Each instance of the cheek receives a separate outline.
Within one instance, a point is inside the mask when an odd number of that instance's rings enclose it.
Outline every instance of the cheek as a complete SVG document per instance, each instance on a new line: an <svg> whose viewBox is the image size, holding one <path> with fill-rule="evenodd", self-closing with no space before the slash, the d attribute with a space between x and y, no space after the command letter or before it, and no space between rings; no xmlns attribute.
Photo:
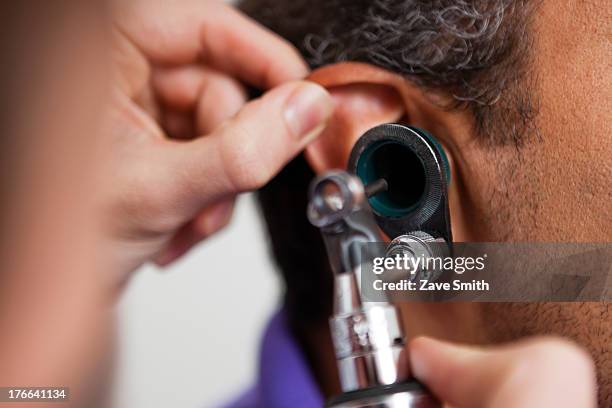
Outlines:
<svg viewBox="0 0 612 408"><path fill-rule="evenodd" d="M601 28L609 26L609 17L597 7L583 7L571 2L551 2L543 3L541 23L537 28L537 58L535 66L539 80L538 87L541 108L537 121L541 131L543 167L537 181L542 185L542 214L554 227L555 238L566 241L611 241L612 229L601 227L609 223L612 206L610 190L612 147L610 120L610 86L612 75L609 65L609 31Z"/></svg>
<svg viewBox="0 0 612 408"><path fill-rule="evenodd" d="M493 241L520 241L534 239L546 233L538 222L537 212L541 203L539 180L535 175L537 166L533 165L535 155L524 150L519 156L514 146L493 148L479 148L464 149L459 160L455 160L454 171L450 194L450 207L454 238L458 241Z"/></svg>
<svg viewBox="0 0 612 408"><path fill-rule="evenodd" d="M452 177L449 194L449 202L454 240L460 242L495 241L496 232L499 228L496 219L490 215L495 211L491 199L494 195L498 182L494 168L489 165L491 161L489 157L490 153L481 149L473 149L463 148L459 155L451 156L450 162L452 171Z"/></svg>

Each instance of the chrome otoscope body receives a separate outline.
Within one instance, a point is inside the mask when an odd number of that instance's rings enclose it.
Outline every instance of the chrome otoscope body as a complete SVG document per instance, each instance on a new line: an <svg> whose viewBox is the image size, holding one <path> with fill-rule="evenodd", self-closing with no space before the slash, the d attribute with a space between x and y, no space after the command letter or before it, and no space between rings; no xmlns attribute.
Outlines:
<svg viewBox="0 0 612 408"><path fill-rule="evenodd" d="M383 242L367 200L366 190L359 178L344 171L332 171L316 179L311 185L308 215L310 222L321 230L335 277L334 302L334 311L330 321L331 333L334 345L341 385L343 393L329 401L328 407L365 408L428 408L441 406L422 385L410 378L408 358L405 349L404 335L398 310L388 302L363 302L360 289L360 274L362 265L376 256L385 256L385 250L376 245L366 245ZM384 190L386 182L377 182L376 188ZM369 196L377 191L368 191Z"/></svg>

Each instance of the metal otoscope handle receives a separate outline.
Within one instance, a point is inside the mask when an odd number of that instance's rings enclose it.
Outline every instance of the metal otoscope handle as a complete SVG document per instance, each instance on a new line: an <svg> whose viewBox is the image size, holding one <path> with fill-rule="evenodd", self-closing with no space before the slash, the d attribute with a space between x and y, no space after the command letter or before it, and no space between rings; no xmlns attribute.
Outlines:
<svg viewBox="0 0 612 408"><path fill-rule="evenodd" d="M376 245L359 245L365 243L374 243L383 241L369 206L366 193L375 194L377 190L385 189L385 181L377 181L373 187L365 188L359 178L344 171L332 171L314 180L311 185L308 217L311 223L320 228L326 245L335 280L334 301L334 311L330 321L331 331L343 393L329 401L328 407L363 408L429 408L441 406L421 384L410 378L401 321L397 309L388 302L362 302L359 285L360 267L375 256L384 256L384 249L379 253Z"/></svg>

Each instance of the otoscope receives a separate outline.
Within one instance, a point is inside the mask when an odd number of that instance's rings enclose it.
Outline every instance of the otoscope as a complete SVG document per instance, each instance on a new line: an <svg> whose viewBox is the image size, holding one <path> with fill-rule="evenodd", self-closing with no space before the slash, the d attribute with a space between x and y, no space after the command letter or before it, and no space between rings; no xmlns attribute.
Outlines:
<svg viewBox="0 0 612 408"><path fill-rule="evenodd" d="M370 302L362 296L360 271L365 262L377 255L390 256L399 253L435 255L440 243L452 244L448 203L449 166L443 150L433 137L421 129L397 124L385 124L369 130L358 140L350 155L348 171L333 170L315 179L310 188L308 215L310 222L321 230L334 276L334 311L329 323L343 393L331 399L326 406L336 408L429 408L442 406L426 388L410 376L408 357L405 350L405 339L398 309L387 300ZM381 243L385 241L383 233L392 240L384 249L368 243Z"/></svg>

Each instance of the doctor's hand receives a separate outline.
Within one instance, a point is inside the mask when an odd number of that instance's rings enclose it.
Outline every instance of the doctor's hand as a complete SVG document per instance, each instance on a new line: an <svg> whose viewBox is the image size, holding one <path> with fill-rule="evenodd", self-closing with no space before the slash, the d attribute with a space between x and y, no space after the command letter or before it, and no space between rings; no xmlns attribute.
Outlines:
<svg viewBox="0 0 612 408"><path fill-rule="evenodd" d="M222 228L230 218L236 194L261 187L322 130L333 110L333 105L327 92L319 86L299 79L307 74L307 67L295 49L283 40L223 3L208 1L144 1L117 2L114 12L114 89L105 127L110 174L103 176L107 181L101 199L108 235L108 257L119 274L115 281L122 282L132 270L151 258L161 265L168 264L188 251L193 245ZM247 103L246 85L267 91L262 97Z"/></svg>
<svg viewBox="0 0 612 408"><path fill-rule="evenodd" d="M483 348L460 346L422 337L412 341L410 345L410 356L413 375L423 383L442 401L454 408L518 408L525 407L554 408L560 407L589 408L596 407L596 382L594 364L585 351L564 340L552 338L536 338L501 347Z"/></svg>

